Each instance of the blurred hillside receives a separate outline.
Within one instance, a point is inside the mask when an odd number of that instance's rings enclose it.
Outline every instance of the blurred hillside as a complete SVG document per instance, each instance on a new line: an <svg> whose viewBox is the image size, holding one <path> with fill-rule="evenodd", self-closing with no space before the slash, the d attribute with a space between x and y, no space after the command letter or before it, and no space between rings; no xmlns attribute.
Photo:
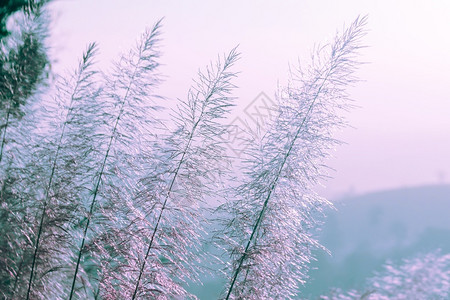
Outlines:
<svg viewBox="0 0 450 300"><path fill-rule="evenodd" d="M317 261L311 264L310 279L308 283L302 290L302 295L298 298L317 299L318 295L326 293L330 288L338 287L344 290L361 287L367 278L371 277L374 271L381 271L381 266L388 260L396 261L440 248L443 253L450 253L450 185L436 185L377 192L364 195L345 198L335 202L336 210L328 211L324 226L318 235L319 241L331 251L331 256L322 251L316 252ZM196 294L200 299L217 299L224 285L223 281L210 274L203 274L203 286L192 284L190 290Z"/></svg>
<svg viewBox="0 0 450 300"><path fill-rule="evenodd" d="M338 210L328 212L326 221L319 235L319 241L331 251L331 256L323 252L317 253L317 261L311 265L315 269L310 271L311 280L303 290L303 296L314 299L332 287L339 287L343 289L356 288L360 287L373 272L381 270L381 266L387 259L395 261L439 248L445 253L450 252L450 185L438 185L409 188L378 192L339 200L335 205Z"/></svg>

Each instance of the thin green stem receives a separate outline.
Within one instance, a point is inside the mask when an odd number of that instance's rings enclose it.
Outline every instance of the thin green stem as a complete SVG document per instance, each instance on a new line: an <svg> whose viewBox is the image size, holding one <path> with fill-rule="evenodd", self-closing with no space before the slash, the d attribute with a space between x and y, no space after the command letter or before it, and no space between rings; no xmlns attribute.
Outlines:
<svg viewBox="0 0 450 300"><path fill-rule="evenodd" d="M178 175L182 164L183 164L185 156L191 144L193 137L195 131L198 125L202 118L204 110L202 109L201 113L198 119L194 125L188 139L188 142L183 152L172 179L167 193L159 214L157 220L156 224L154 229L145 255L144 260L141 266L138 278L136 284L132 299L133 300L136 298L140 283L141 278L144 272L145 265L149 255L152 248L156 233L159 227L163 212L166 208L167 203L172 191L173 186ZM215 84L214 86L207 98L206 97L205 104L211 98L215 89Z"/></svg>
<svg viewBox="0 0 450 300"><path fill-rule="evenodd" d="M40 220L34 253L33 256L31 271L28 286L27 296L27 300L29 299L30 295L36 262L38 256L38 252L45 218L46 212L47 207L49 199L50 191L53 180L57 166L57 162L62 145L62 141L64 137L67 123L68 123L68 118L72 111L72 107L75 96L78 90L81 76L81 72L78 73L77 83L71 96L71 99L68 111L66 115L62 130L58 142L56 153L54 159L52 163L52 167L50 176L49 181L46 188L46 192Z"/></svg>
<svg viewBox="0 0 450 300"><path fill-rule="evenodd" d="M0 151L0 162L2 161L4 146L6 142L6 132L9 124L9 120L11 112L11 108L9 106L7 113L6 120L6 124L5 122L4 128L2 140Z"/></svg>
<svg viewBox="0 0 450 300"><path fill-rule="evenodd" d="M82 254L86 240L89 227L94 209L101 181L109 154L112 147L112 143L117 130L118 124L121 117L123 113L125 104L132 85L137 72L138 67L141 60L140 57L133 74L130 79L130 82L127 88L125 95L121 104L119 113L117 117L110 137L105 155L103 161L101 165L100 172L93 193L93 198L91 202L90 208L85 228L84 228L82 241L79 249L78 254L75 270L72 283L69 299L70 300L72 299L75 291L75 286L80 263Z"/></svg>
<svg viewBox="0 0 450 300"><path fill-rule="evenodd" d="M201 112L191 131L185 148L182 153L180 160L174 173L174 177L172 179L167 193L160 211L153 231L150 240L149 245L147 248L142 265L141 265L135 288L133 293L132 300L136 299L141 279L143 275L146 263L153 245L155 239L156 233L159 227L163 213L166 208L168 200L172 192L173 187L176 179L179 173L180 168L184 162L186 154L191 145L194 134L197 127L202 119L204 112L206 106L211 98L215 94L218 82L225 70L230 66L231 54L230 55L225 62L222 69L218 73L217 78L214 82L209 93L203 102Z"/></svg>
<svg viewBox="0 0 450 300"><path fill-rule="evenodd" d="M284 157L279 169L273 182L270 188L267 196L263 204L263 206L253 227L252 232L242 255L239 260L239 263L233 275L230 286L227 293L226 298L228 300L230 297L236 281L242 267L242 265L248 254L250 246L254 239L256 240L255 235L258 230L269 201L271 196L275 189L288 158L290 155L295 143L299 136L308 117L311 112L318 97L323 87L331 72L332 68L330 68L321 85L318 89L314 97L312 102L309 107L293 139L287 152Z"/></svg>

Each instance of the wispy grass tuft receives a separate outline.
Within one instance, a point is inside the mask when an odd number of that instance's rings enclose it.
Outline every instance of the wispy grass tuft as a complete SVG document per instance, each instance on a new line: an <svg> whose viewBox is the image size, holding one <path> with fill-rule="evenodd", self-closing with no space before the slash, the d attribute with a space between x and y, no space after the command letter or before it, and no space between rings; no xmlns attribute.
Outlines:
<svg viewBox="0 0 450 300"><path fill-rule="evenodd" d="M232 259L227 268L231 274L223 296L227 299L247 299L294 298L299 290L299 285L304 283L307 276L308 263L313 259L311 250L322 246L312 237L311 229L317 225L317 218L323 209L331 205L328 201L314 193L313 188L326 174L325 160L329 157L330 153L339 142L332 137L335 130L346 125L343 113L352 107L345 89L356 81L354 73L359 64L356 59L367 18L358 18L342 33L337 35L333 43L315 50L310 66L290 71L291 78L288 86L280 91L278 95L279 112L271 127L259 143L255 143L248 148L247 155L248 159L244 162L244 178L242 184L233 191L236 196L220 208L225 217L223 230L217 236L219 244L224 245Z"/></svg>
<svg viewBox="0 0 450 300"><path fill-rule="evenodd" d="M105 86L102 94L104 105L100 116L103 125L99 131L101 145L96 152L104 154L98 156L97 169L83 224L79 247L76 252L76 258L69 297L70 300L78 293L84 294L84 283L90 281L89 274L83 271L81 276L79 272L82 262L82 257L88 254L92 258L85 260L87 268L91 268L90 263L96 265L94 273L98 272L99 262L103 260L104 253L100 252L102 245L98 248L91 246L91 239L97 236L104 237L105 219L103 212L108 206L114 207L123 204L116 198L117 193L127 195L134 179L139 173L139 166L134 165L135 160L134 156L140 152L140 148L146 139L150 124L157 123L151 115L159 108L154 103L154 89L160 80L157 72L159 65L158 61L160 54L158 47L161 21L158 21L151 30L147 30L135 47L127 54L121 57L110 74L105 75ZM120 228L121 224L119 219L116 227ZM93 252L88 252L92 249L98 249ZM89 245L89 249L85 249L85 245ZM77 285L78 280L82 285Z"/></svg>

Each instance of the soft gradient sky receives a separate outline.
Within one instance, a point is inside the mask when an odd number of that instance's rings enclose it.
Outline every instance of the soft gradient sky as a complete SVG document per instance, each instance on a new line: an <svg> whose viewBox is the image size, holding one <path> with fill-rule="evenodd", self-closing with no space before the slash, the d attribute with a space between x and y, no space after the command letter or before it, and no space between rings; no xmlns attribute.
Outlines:
<svg viewBox="0 0 450 300"><path fill-rule="evenodd" d="M288 62L295 64L298 58L305 63L314 44L330 41L336 31L359 15L369 14L368 34L365 41L369 47L362 51L361 59L370 63L363 66L358 74L364 80L351 90L351 96L361 108L353 111L349 117L351 124L357 129L349 129L339 134L340 138L349 144L337 149L336 158L329 164L337 170L324 193L328 197L336 198L347 193L358 193L399 187L450 182L450 49L450 0L406 1L317 0L313 1L222 1L78 0L57 0L52 4L53 20L51 42L57 62L52 66L55 72L75 67L77 60L89 42L98 41L101 51L101 66L106 68L113 58L133 45L146 26L150 26L163 17L163 66L161 70L167 77L160 91L162 95L172 99L184 97L197 70L238 44L243 57L237 66L241 73L237 82L239 89L236 94L241 110L261 92L273 97L278 82L282 85L287 79Z"/></svg>

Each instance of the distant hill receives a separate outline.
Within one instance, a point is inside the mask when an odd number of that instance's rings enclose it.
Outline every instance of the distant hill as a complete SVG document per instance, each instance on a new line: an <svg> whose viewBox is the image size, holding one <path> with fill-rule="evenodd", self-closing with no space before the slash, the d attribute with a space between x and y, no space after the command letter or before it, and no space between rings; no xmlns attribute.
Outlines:
<svg viewBox="0 0 450 300"><path fill-rule="evenodd" d="M395 261L440 248L443 253L450 252L450 185L439 185L391 190L344 198L335 203L337 210L327 211L324 225L318 235L319 241L331 251L331 256L321 251L316 252L317 261L311 264L310 279L308 283L302 290L301 298L317 299L318 295L325 294L331 287L339 287L343 289L358 288L376 271L381 269L382 264L388 259ZM191 284L189 290L203 300L217 299L224 286L224 282L211 274L203 274L202 279L203 285Z"/></svg>
<svg viewBox="0 0 450 300"><path fill-rule="evenodd" d="M317 261L311 265L315 270L310 271L311 279L303 290L302 297L314 298L325 292L331 287L339 287L344 289L356 288L364 283L365 279L371 276L373 271L380 270L381 265L388 259L394 261L439 248L444 252L450 252L450 185L439 185L400 189L373 193L365 195L342 199L335 204L337 211L328 212L323 229L319 235L319 241L331 251L331 256L322 252L317 253Z"/></svg>

